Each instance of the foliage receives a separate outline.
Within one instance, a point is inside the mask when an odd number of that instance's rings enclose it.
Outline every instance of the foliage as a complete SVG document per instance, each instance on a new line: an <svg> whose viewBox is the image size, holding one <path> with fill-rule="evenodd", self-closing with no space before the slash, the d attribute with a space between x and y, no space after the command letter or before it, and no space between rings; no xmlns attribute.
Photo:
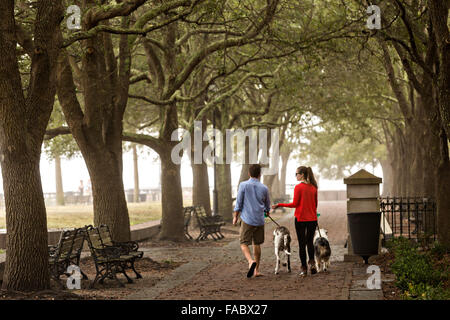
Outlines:
<svg viewBox="0 0 450 320"><path fill-rule="evenodd" d="M75 156L79 155L79 150L77 145L71 134L67 134L65 135L59 135L49 140L45 140L43 145L43 149L45 153L49 159L53 159L57 156L63 156L69 159ZM60 104L56 100L50 119L49 123L48 128L60 127L65 125L65 121L63 113Z"/></svg>
<svg viewBox="0 0 450 320"><path fill-rule="evenodd" d="M439 299L450 299L450 291L444 287L444 282L448 281L449 273L448 266L443 267L436 263L439 257L443 257L443 247L436 243L431 250L423 251L418 245L405 238L401 237L396 239L392 240L387 243L387 247L394 252L395 260L391 267L396 277L396 286L403 291L405 299L434 300Z"/></svg>

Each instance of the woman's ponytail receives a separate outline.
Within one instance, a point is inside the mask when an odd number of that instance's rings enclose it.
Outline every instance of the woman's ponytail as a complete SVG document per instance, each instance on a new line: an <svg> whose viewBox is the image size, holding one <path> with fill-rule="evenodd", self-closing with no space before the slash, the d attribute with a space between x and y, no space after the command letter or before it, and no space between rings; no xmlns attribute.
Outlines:
<svg viewBox="0 0 450 320"><path fill-rule="evenodd" d="M307 181L311 184L317 188L318 188L317 182L315 178L312 170L311 167L307 167Z"/></svg>
<svg viewBox="0 0 450 320"><path fill-rule="evenodd" d="M305 179L308 183L313 185L314 187L318 188L317 182L315 178L312 170L311 167L310 167L300 166L302 167L298 167L297 170L301 175L302 173Z"/></svg>

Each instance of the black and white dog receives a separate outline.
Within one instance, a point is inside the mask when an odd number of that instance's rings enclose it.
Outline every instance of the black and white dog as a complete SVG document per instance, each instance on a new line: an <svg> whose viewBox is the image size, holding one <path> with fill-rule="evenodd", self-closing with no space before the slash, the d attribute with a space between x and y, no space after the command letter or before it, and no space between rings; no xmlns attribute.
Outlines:
<svg viewBox="0 0 450 320"><path fill-rule="evenodd" d="M290 258L291 252L290 245L291 239L289 230L283 226L279 226L273 231L274 239L273 237L274 243L275 253L277 261L276 260L275 274L278 274L279 269L280 261L283 260L283 266L287 266L288 272L291 272L290 262Z"/></svg>
<svg viewBox="0 0 450 320"><path fill-rule="evenodd" d="M317 266L318 272L325 271L329 268L330 264L331 249L329 243L326 229L320 229L320 234L317 229L314 236L314 241L315 259Z"/></svg>

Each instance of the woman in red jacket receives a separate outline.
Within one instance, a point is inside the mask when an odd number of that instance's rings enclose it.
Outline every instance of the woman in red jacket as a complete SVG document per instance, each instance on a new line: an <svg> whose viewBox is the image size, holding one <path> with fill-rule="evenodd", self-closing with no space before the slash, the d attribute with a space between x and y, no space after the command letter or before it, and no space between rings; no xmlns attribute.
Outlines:
<svg viewBox="0 0 450 320"><path fill-rule="evenodd" d="M318 186L311 168L309 167L302 166L296 169L296 179L301 182L295 186L293 199L293 203L280 203L272 206L272 208L283 207L295 208L295 225L299 246L299 253L302 266L300 276L307 276L306 249L307 246L309 261L308 263L310 268L311 274L315 274L317 272L315 264L313 240L316 228L317 228L317 204L318 206L317 190Z"/></svg>

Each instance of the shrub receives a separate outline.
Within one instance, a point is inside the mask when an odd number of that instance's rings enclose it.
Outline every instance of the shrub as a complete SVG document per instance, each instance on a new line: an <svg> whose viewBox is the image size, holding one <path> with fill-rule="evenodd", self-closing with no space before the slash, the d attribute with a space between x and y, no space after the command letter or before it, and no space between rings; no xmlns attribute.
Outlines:
<svg viewBox="0 0 450 320"><path fill-rule="evenodd" d="M395 259L391 267L396 277L396 286L400 288L404 293L404 298L409 299L450 299L449 291L443 288L443 282L448 279L448 271L444 270L440 270L435 265L436 260L443 257L445 253L440 245L436 244L428 251L421 252L419 246L405 238L398 238L388 242L387 247L394 253Z"/></svg>
<svg viewBox="0 0 450 320"><path fill-rule="evenodd" d="M449 291L444 289L441 285L435 287L428 284L423 283L415 284L410 283L408 289L404 293L404 298L408 300L446 300L450 299L450 295Z"/></svg>
<svg viewBox="0 0 450 320"><path fill-rule="evenodd" d="M442 259L447 252L447 248L443 245L436 241L433 245L430 251L431 254L439 260Z"/></svg>

